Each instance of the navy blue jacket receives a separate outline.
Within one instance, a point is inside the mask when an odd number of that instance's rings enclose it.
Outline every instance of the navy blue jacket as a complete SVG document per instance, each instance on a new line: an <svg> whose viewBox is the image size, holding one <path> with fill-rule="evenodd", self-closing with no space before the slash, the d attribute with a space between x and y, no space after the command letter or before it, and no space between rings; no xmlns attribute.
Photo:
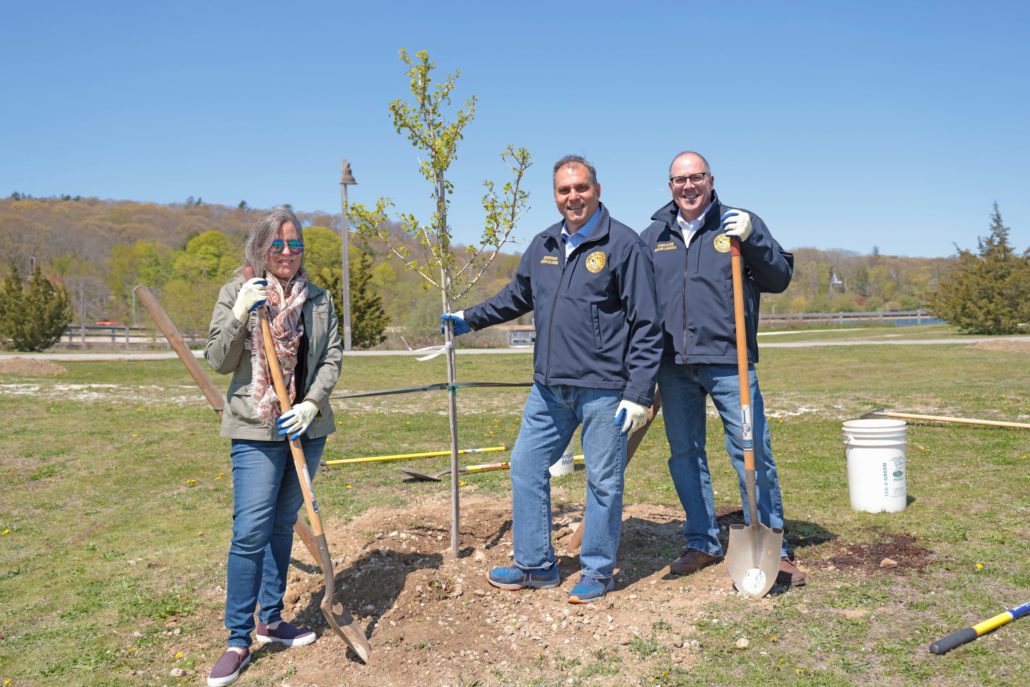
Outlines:
<svg viewBox="0 0 1030 687"><path fill-rule="evenodd" d="M713 190L714 202L702 226L685 248L683 234L676 220L678 207L671 201L652 216L653 223L640 235L652 252L658 303L662 314L664 342L663 361L681 364L737 364L731 264L727 243L714 240L723 233L720 229L720 215L733 208L720 203ZM746 338L750 363L758 363L757 328L761 292L779 293L786 289L793 275L793 255L783 250L757 215L748 211L751 217L752 233L741 245L745 307ZM727 249L722 253L717 246Z"/></svg>
<svg viewBox="0 0 1030 687"><path fill-rule="evenodd" d="M514 319L535 310L536 339L534 353L534 380L540 384L623 390L623 398L648 407L653 402L654 382L661 356L661 333L656 303L654 278L647 248L633 230L612 218L602 204L598 223L591 234L566 260L560 221L536 236L523 255L517 273L510 283L492 298L464 310L464 319L475 330Z"/></svg>

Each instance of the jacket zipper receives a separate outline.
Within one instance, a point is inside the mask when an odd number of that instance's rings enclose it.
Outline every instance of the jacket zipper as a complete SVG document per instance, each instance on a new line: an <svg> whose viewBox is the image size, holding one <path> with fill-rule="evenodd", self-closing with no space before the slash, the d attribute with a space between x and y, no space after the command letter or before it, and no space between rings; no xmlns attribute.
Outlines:
<svg viewBox="0 0 1030 687"><path fill-rule="evenodd" d="M550 386L550 368L553 333L554 329L553 325L557 302L565 279L565 271L570 261L571 255L562 259L562 268L559 280L558 288L556 288L548 323L547 356L545 371L545 378L544 382L546 386ZM564 249L563 244L559 244L559 248Z"/></svg>
<svg viewBox="0 0 1030 687"><path fill-rule="evenodd" d="M687 347L689 338L688 333L687 306L687 295L689 280L689 244L683 236L684 243L685 264L683 288L683 363L687 364L688 357L687 352Z"/></svg>

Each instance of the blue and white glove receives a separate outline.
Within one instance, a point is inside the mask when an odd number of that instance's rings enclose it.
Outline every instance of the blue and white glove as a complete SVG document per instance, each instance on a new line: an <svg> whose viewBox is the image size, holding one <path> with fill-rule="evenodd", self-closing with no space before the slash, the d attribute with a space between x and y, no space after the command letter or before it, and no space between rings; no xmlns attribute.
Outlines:
<svg viewBox="0 0 1030 687"><path fill-rule="evenodd" d="M279 436L289 434L291 440L296 439L306 431L319 411L316 404L309 400L305 400L293 407L277 419Z"/></svg>
<svg viewBox="0 0 1030 687"><path fill-rule="evenodd" d="M726 212L721 216L722 228L727 236L736 237L742 243L746 241L752 232L752 227L750 215L746 211L734 209Z"/></svg>
<svg viewBox="0 0 1030 687"><path fill-rule="evenodd" d="M441 326L440 330L441 334L445 334L445 328L448 321L452 322L454 334L456 336L471 332L471 327L464 319L463 315L464 311L462 310L451 313L443 313L441 316Z"/></svg>
<svg viewBox="0 0 1030 687"><path fill-rule="evenodd" d="M647 422L648 408L642 405L626 400L621 400L615 413L614 422L615 425L621 425L620 430L623 434L637 431Z"/></svg>
<svg viewBox="0 0 1030 687"><path fill-rule="evenodd" d="M241 287L237 295L236 300L233 306L233 313L236 319L241 322L245 322L249 316L249 313L267 302L267 280L260 278L252 278L244 283Z"/></svg>

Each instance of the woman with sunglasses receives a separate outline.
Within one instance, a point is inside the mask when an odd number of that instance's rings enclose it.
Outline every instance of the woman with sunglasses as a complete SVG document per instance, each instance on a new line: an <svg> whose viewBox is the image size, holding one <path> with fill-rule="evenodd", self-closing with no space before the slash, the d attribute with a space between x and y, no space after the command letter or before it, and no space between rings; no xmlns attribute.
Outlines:
<svg viewBox="0 0 1030 687"><path fill-rule="evenodd" d="M257 611L256 639L260 643L275 642L292 648L314 642L315 632L293 626L281 619L294 527L303 498L287 439L300 438L311 476L316 472L328 435L336 429L328 398L339 377L342 355L337 319L329 293L308 281L303 266L304 247L298 219L290 209L279 207L258 219L245 244L245 265L222 287L213 314L204 357L216 372L232 374L220 432L231 440L234 503L232 539L228 555L225 624L229 632L228 647L208 676L209 687L221 687L234 683L250 659L249 649ZM266 360L256 310L266 307L275 346L292 403L292 410L281 414Z"/></svg>

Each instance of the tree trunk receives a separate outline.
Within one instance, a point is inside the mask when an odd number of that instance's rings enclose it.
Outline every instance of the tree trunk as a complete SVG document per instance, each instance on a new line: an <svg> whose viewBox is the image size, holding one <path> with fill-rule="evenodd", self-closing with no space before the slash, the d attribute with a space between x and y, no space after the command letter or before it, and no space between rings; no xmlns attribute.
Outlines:
<svg viewBox="0 0 1030 687"><path fill-rule="evenodd" d="M445 337L448 383L451 387L448 394L448 413L451 455L451 482L452 512L450 553L455 559L459 555L460 510L457 411L457 391L452 387L456 382L456 364L453 325L449 322L445 328ZM438 255L441 269L441 291L443 312L447 313L451 312L451 285L449 261L449 236L447 227L446 183L442 171L436 174L436 186Z"/></svg>

